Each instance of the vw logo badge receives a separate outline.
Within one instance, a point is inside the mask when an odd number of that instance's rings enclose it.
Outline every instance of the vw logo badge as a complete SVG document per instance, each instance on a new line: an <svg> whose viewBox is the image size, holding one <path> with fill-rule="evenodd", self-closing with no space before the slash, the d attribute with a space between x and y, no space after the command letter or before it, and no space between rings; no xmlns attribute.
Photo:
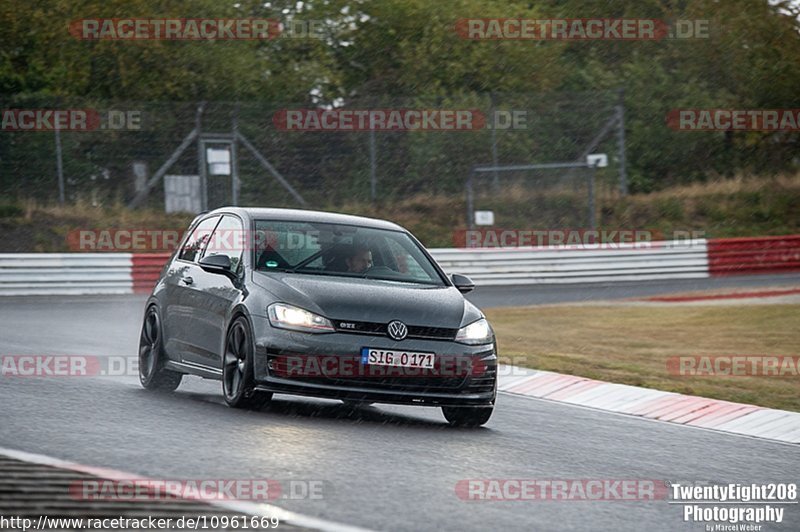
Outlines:
<svg viewBox="0 0 800 532"><path fill-rule="evenodd" d="M406 337L408 332L407 327L403 322L395 320L388 324L387 332L389 337L397 341L402 340Z"/></svg>

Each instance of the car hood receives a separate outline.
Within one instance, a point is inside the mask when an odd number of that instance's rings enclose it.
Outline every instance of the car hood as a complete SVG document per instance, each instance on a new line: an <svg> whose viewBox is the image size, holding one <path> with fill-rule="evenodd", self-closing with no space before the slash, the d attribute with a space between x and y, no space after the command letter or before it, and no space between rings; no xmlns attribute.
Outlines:
<svg viewBox="0 0 800 532"><path fill-rule="evenodd" d="M335 320L364 321L384 323L397 319L407 324L449 328L457 328L480 318L482 314L453 287L436 287L389 281L299 274L253 272L253 282L272 293L276 300L301 307Z"/></svg>

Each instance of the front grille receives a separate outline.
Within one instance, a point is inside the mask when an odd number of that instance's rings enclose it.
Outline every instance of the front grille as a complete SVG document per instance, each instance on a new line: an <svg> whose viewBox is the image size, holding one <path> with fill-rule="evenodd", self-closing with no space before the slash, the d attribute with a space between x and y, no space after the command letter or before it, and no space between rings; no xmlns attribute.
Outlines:
<svg viewBox="0 0 800 532"><path fill-rule="evenodd" d="M388 323L338 320L333 320L333 324L337 331L351 333L363 334L381 336L387 336ZM454 340L457 333L458 329L437 327L407 325L408 330L407 339L423 339L446 340Z"/></svg>

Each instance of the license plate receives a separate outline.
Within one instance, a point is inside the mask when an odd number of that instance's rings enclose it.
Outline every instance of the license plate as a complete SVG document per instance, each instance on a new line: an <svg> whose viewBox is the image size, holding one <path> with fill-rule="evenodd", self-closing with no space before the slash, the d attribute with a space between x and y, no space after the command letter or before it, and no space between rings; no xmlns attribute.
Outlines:
<svg viewBox="0 0 800 532"><path fill-rule="evenodd" d="M430 353L412 352L393 350L380 349L364 347L361 352L361 362L365 365L373 365L430 369L434 369L435 353Z"/></svg>

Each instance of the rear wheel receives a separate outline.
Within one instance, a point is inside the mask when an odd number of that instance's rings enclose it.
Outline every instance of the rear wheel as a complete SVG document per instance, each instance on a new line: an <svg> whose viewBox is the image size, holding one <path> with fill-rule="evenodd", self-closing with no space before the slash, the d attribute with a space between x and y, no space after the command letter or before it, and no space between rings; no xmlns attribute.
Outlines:
<svg viewBox="0 0 800 532"><path fill-rule="evenodd" d="M467 427L477 427L487 423L493 412L493 407L442 407L442 411L444 416L449 423L454 426Z"/></svg>
<svg viewBox="0 0 800 532"><path fill-rule="evenodd" d="M163 365L165 361L163 350L162 333L159 315L155 306L150 306L146 312L140 336L139 355L139 374L140 382L145 389L154 390L173 391L178 387L182 379L183 374L165 369Z"/></svg>
<svg viewBox="0 0 800 532"><path fill-rule="evenodd" d="M223 359L223 393L226 403L230 406L236 408L259 409L265 405L270 399L272 394L256 391L254 381L254 352L252 338L248 322L244 317L240 316L232 324L227 334Z"/></svg>

